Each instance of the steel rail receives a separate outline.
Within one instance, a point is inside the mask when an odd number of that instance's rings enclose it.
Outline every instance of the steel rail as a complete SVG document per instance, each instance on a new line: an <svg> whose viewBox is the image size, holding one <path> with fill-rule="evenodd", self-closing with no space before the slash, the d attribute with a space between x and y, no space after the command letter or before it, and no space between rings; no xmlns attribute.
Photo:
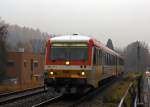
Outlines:
<svg viewBox="0 0 150 107"><path fill-rule="evenodd" d="M4 93L2 93L0 94L0 98L3 97L17 94L29 91L43 88L45 87L43 86L40 87L30 88L23 90L19 91L15 91Z"/></svg>
<svg viewBox="0 0 150 107"><path fill-rule="evenodd" d="M127 90L121 100L118 106L118 107L122 107L124 101L128 93L130 88L133 84L134 83L130 83L130 84Z"/></svg>
<svg viewBox="0 0 150 107"><path fill-rule="evenodd" d="M97 95L99 92L99 94L103 92L103 90L105 90L108 86L112 85L112 83L116 81L116 78L111 78L114 79L108 82L107 80L107 83L104 85L103 85L99 88L95 90L91 91L85 95L80 99L74 103L66 107L75 107L84 102L93 96Z"/></svg>
<svg viewBox="0 0 150 107"><path fill-rule="evenodd" d="M20 99L28 97L39 94L46 92L48 90L43 89L45 88L41 88L37 89L39 88L35 88L27 91L20 92L17 92L17 94L14 93L3 95L4 96L0 98L0 105L1 105L15 101Z"/></svg>
<svg viewBox="0 0 150 107"><path fill-rule="evenodd" d="M63 95L58 95L60 96L57 96L53 98L51 98L38 104L31 106L34 107L42 107L50 104L51 103L57 102L62 100L63 99Z"/></svg>

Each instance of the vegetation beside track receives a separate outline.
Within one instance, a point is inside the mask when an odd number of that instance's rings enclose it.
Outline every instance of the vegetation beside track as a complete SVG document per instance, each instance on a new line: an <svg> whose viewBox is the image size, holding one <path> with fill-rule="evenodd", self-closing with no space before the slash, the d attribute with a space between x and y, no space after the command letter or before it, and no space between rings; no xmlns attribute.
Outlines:
<svg viewBox="0 0 150 107"><path fill-rule="evenodd" d="M103 97L103 107L117 107L119 103L120 102L122 97L123 97L128 88L131 83L133 83L135 86L137 83L136 81L137 77L141 74L137 73L128 73L127 75L123 77L123 79L117 82L111 86L109 87L111 88L107 89ZM132 104L130 103L131 101L131 97L132 96L128 95L127 96L125 99L125 100L127 103L128 104ZM129 106L131 105L127 105L127 107Z"/></svg>
<svg viewBox="0 0 150 107"><path fill-rule="evenodd" d="M117 79L117 81L112 84L107 88L104 90L99 94L98 94L92 98L88 101L84 103L83 103L76 107L118 107L118 106L120 102L123 97L124 95L125 97L125 99L124 100L127 105L126 107L133 107L130 104L133 104L134 99L133 98L135 90L134 90L135 88L136 90L137 82L138 79L140 75L141 77L141 73L131 72L126 74L125 74L122 79ZM132 95L129 93L125 96L128 89L130 89L131 94L132 92ZM130 85L130 88L129 87ZM132 103L131 102L132 100Z"/></svg>

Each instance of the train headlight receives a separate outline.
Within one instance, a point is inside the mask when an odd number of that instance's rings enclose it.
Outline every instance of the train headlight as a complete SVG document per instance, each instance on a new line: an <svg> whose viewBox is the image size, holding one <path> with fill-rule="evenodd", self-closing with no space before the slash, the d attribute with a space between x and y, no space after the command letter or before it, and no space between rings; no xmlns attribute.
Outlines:
<svg viewBox="0 0 150 107"><path fill-rule="evenodd" d="M66 65L69 65L71 63L68 61L66 61Z"/></svg>
<svg viewBox="0 0 150 107"><path fill-rule="evenodd" d="M85 72L82 72L81 75L85 75Z"/></svg>
<svg viewBox="0 0 150 107"><path fill-rule="evenodd" d="M51 75L55 74L53 73L55 72L50 72Z"/></svg>

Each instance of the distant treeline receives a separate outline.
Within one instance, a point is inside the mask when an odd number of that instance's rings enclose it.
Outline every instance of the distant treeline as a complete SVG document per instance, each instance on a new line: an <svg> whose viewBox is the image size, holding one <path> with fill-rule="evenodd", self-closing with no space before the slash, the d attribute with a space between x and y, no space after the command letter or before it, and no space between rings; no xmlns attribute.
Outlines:
<svg viewBox="0 0 150 107"><path fill-rule="evenodd" d="M116 48L113 50L117 52L122 56L123 56L125 63L124 62L125 71L138 71L136 72L140 71L142 72L148 69L150 70L150 54L148 44L143 41L136 41L134 42L133 42L128 45L124 48L123 49L117 48ZM108 39L107 46L112 49L113 45L111 40L110 45L109 43L110 39L109 41Z"/></svg>
<svg viewBox="0 0 150 107"><path fill-rule="evenodd" d="M145 71L145 70L150 68L150 54L148 44L143 41L137 41L135 42L134 42L128 45L124 50L123 55L124 53L125 63L125 67L127 71Z"/></svg>
<svg viewBox="0 0 150 107"><path fill-rule="evenodd" d="M0 24L2 25L6 25L7 27L7 32L8 30L7 36L7 40L6 38L7 44L7 50L10 51L18 51L19 48L24 48L24 51L28 52L43 53L44 51L46 42L49 37L48 33L44 32L42 32L38 29L34 29L26 27L21 27L17 25L10 25L5 23L4 21L0 20Z"/></svg>

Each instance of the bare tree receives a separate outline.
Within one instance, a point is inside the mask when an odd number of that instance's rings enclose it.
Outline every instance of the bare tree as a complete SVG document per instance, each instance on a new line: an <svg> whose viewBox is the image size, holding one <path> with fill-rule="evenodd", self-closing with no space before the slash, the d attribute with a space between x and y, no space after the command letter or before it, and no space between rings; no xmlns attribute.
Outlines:
<svg viewBox="0 0 150 107"><path fill-rule="evenodd" d="M111 39L108 39L107 44L106 46L111 49L114 50L114 47Z"/></svg>
<svg viewBox="0 0 150 107"><path fill-rule="evenodd" d="M7 26L2 24L0 24L0 83L5 77L6 67L6 63L7 59L6 61L7 55L6 57L7 52L6 49L6 45L7 31Z"/></svg>
<svg viewBox="0 0 150 107"><path fill-rule="evenodd" d="M128 45L125 50L125 66L128 71L144 71L149 65L150 54L149 53L148 46L145 42L141 42L137 41L135 42L134 42Z"/></svg>
<svg viewBox="0 0 150 107"><path fill-rule="evenodd" d="M42 41L46 39L44 38L48 38L48 34L46 33L41 32L39 29L35 29L37 30L31 28L25 27L21 27L17 25L9 25L8 28L8 37L7 41L9 45L10 43L10 45L9 49L12 50L14 49L15 52L17 48L21 47L19 45L20 43L25 46L22 47L26 50L24 51L36 52L40 52L41 48L40 50L41 47L39 46L44 45L41 43L43 43Z"/></svg>

